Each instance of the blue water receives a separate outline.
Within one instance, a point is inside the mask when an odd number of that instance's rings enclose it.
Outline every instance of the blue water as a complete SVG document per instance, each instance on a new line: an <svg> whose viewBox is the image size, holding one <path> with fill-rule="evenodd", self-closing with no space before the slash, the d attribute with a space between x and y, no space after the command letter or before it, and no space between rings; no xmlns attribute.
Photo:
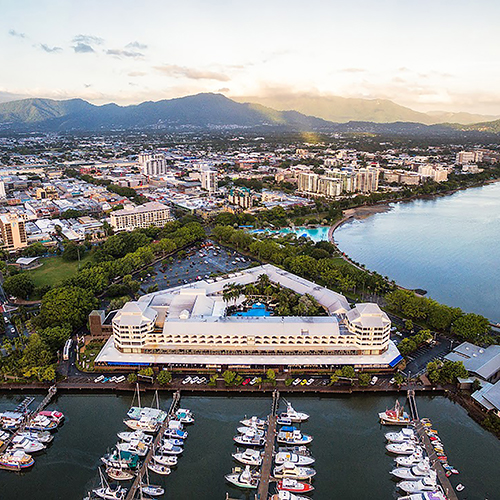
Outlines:
<svg viewBox="0 0 500 500"><path fill-rule="evenodd" d="M270 316L271 312L267 310L265 305L260 303L256 303L251 306L247 311L240 312L236 312L233 316L253 317L257 316L259 317Z"/></svg>
<svg viewBox="0 0 500 500"><path fill-rule="evenodd" d="M284 228L276 231L266 230L256 230L253 232L268 232L272 234L276 234L285 235L291 233L295 233L299 237L305 237L309 238L314 242L327 241L330 228L330 226L323 226L321 227L313 228L311 229L303 227L288 228Z"/></svg>
<svg viewBox="0 0 500 500"><path fill-rule="evenodd" d="M345 224L335 231L334 237L339 247L357 262L364 263L367 267L391 278L404 287L426 289L430 297L452 306L457 306L468 312L476 312L496 321L500 321L500 182L486 186L456 193L450 196L427 200L419 200L394 205L389 212L374 215L364 220Z"/></svg>

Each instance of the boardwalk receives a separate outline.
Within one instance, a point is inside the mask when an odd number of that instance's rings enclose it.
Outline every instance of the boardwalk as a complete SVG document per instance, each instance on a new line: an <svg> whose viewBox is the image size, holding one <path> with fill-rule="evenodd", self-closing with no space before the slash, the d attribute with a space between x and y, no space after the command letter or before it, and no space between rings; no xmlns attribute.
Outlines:
<svg viewBox="0 0 500 500"><path fill-rule="evenodd" d="M425 428L419 418L415 396L415 392L412 390L408 390L408 398L412 420L416 431L433 467L437 474L438 479L445 493L448 500L458 500L456 493L447 476L441 462L438 459L436 453L426 432L425 433Z"/></svg>
<svg viewBox="0 0 500 500"><path fill-rule="evenodd" d="M146 457L126 497L126 500L132 500L136 498L136 494L140 491L140 487L143 481L143 478L147 471L147 467L151 460L155 451L160 443L164 433L168 426L170 420L179 405L181 396L178 390L174 395L167 417L161 427Z"/></svg>
<svg viewBox="0 0 500 500"><path fill-rule="evenodd" d="M261 477L258 488L257 495L257 500L267 500L269 489L269 483L271 479L272 466L273 462L275 439L276 437L277 419L277 411L279 403L279 392L274 390L271 412L268 419L268 427L266 437L266 442L261 471Z"/></svg>

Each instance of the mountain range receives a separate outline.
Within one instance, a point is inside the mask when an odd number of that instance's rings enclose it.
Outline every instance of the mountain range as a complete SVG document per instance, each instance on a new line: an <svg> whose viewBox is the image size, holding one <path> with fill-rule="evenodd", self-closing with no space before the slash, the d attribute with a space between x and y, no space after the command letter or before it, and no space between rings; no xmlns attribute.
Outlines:
<svg viewBox="0 0 500 500"><path fill-rule="evenodd" d="M463 123L434 124L436 119L427 114L415 111L385 100L304 97L282 99L277 105L278 109L264 105L266 100L257 103L239 102L228 98L221 94L203 93L190 96L154 102L148 101L137 105L121 106L112 103L98 106L81 99L57 100L36 98L0 103L0 130L21 132L40 131L102 131L132 129L167 129L184 130L204 128L209 129L256 128L319 131L400 133L421 133L444 134L463 132L486 132L495 134L500 132L500 121L487 121L489 117L461 114ZM446 116L451 120L457 120L456 114ZM479 123L470 124L471 118L477 118Z"/></svg>

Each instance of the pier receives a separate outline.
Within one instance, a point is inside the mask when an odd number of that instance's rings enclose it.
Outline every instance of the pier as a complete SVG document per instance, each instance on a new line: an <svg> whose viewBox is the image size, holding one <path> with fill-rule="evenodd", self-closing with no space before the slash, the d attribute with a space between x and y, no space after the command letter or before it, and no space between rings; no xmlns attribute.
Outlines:
<svg viewBox="0 0 500 500"><path fill-rule="evenodd" d="M256 496L257 500L267 500L269 489L269 483L271 479L272 465L273 461L275 440L276 436L277 420L277 412L279 404L279 400L280 396L278 391L276 389L273 393L273 399L272 401L271 412L268 418L268 427L266 435L266 441L261 470L261 475Z"/></svg>
<svg viewBox="0 0 500 500"><path fill-rule="evenodd" d="M143 463L125 499L126 500L134 500L138 491L139 493L143 480L143 478L146 473L148 465L152 459L156 449L161 441L164 433L167 428L172 416L173 416L179 405L181 397L180 390L174 393L171 405L166 418L156 436L152 446L147 454Z"/></svg>
<svg viewBox="0 0 500 500"><path fill-rule="evenodd" d="M44 410L49 403L57 392L57 387L58 386L54 385L49 388L48 393L43 400L38 406L34 412L27 413L22 423L16 431L4 442L0 448L0 453L4 453L6 451L12 440L19 432L23 432L28 424L35 415ZM28 407L35 399L31 397L26 399L15 409L18 411L25 411Z"/></svg>
<svg viewBox="0 0 500 500"><path fill-rule="evenodd" d="M407 394L410 407L412 421L416 432L421 442L425 449L434 470L436 471L438 480L448 500L458 500L458 497L446 474L441 462L438 460L437 455L425 430L425 428L418 416L418 411L415 397L415 393L413 390L409 390Z"/></svg>

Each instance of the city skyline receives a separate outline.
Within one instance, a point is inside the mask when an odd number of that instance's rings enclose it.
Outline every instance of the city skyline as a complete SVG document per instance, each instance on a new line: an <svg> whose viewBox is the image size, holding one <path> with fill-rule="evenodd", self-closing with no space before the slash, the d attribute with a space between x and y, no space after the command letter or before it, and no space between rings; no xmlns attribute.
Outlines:
<svg viewBox="0 0 500 500"><path fill-rule="evenodd" d="M495 21L500 13L500 6L488 0L478 2L424 1L417 6L406 2L357 0L348 4L334 0L326 5L316 0L309 2L306 11L299 2L254 2L250 5L225 1L211 2L209 6L195 0L182 3L147 1L138 5L131 1L98 3L44 2L21 1L13 4L4 2L0 24L0 64L6 69L0 88L0 102L28 97L69 98L80 97L95 103L135 104L147 100L159 100L202 92L220 92L232 98L244 96L323 95L387 99L419 111L463 111L493 115L500 114L500 97L496 89L500 74L496 62L500 46Z"/></svg>

